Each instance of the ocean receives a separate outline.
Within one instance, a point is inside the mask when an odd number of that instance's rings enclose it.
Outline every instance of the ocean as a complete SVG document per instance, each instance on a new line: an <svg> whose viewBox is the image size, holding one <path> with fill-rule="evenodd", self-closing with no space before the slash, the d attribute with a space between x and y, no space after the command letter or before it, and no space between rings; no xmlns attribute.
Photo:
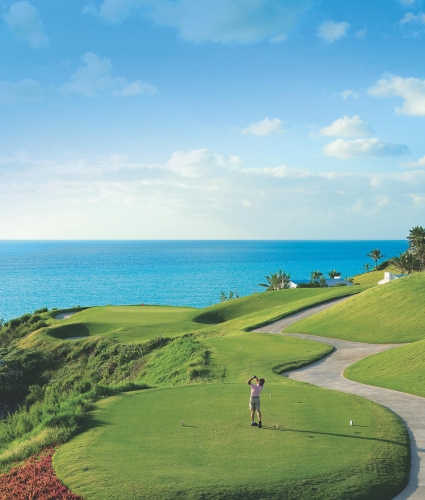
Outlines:
<svg viewBox="0 0 425 500"><path fill-rule="evenodd" d="M265 276L283 269L295 279L308 279L312 270L319 270L325 274L334 269L342 273L343 277L360 273L365 263L374 263L366 254L377 247L388 258L407 250L407 240L367 241L0 241L0 318L7 320L42 307L68 308L78 305L85 306L114 304L154 304L202 307L219 302L221 290L228 294L230 290L242 296L265 290L258 285L265 282Z"/></svg>

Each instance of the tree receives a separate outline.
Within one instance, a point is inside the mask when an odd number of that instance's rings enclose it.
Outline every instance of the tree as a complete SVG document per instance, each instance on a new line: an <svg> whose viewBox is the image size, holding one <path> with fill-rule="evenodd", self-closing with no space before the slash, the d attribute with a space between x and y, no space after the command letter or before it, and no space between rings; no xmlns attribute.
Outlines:
<svg viewBox="0 0 425 500"><path fill-rule="evenodd" d="M328 287L328 285L327 285L325 277L322 275L320 278L319 282L319 286L322 287Z"/></svg>
<svg viewBox="0 0 425 500"><path fill-rule="evenodd" d="M323 275L323 273L318 270L311 272L311 282L315 282L320 279Z"/></svg>
<svg viewBox="0 0 425 500"><path fill-rule="evenodd" d="M335 277L340 277L342 273L339 272L335 270L331 270L333 271L328 272L329 277L332 279L337 278Z"/></svg>
<svg viewBox="0 0 425 500"><path fill-rule="evenodd" d="M394 257L390 260L394 267L402 273L405 274L405 273L410 274L421 269L421 263L417 255L408 250L403 253L400 252L399 256Z"/></svg>
<svg viewBox="0 0 425 500"><path fill-rule="evenodd" d="M377 264L378 260L380 260L386 256L380 253L382 252L378 249L373 249L375 250L371 250L369 254L366 255L375 261L375 270L377 270Z"/></svg>
<svg viewBox="0 0 425 500"><path fill-rule="evenodd" d="M369 270L372 266L371 264L367 263L363 265L363 269L365 269L368 274Z"/></svg>
<svg viewBox="0 0 425 500"><path fill-rule="evenodd" d="M412 253L416 255L417 258L420 262L420 270L425 270L425 229L421 226L416 226L410 230L407 238L409 243L409 248Z"/></svg>
<svg viewBox="0 0 425 500"><path fill-rule="evenodd" d="M269 276L265 276L267 283L259 284L259 286L266 287L266 291L280 290L281 289L289 288L290 274L286 274L285 271L280 270L276 273L274 273Z"/></svg>

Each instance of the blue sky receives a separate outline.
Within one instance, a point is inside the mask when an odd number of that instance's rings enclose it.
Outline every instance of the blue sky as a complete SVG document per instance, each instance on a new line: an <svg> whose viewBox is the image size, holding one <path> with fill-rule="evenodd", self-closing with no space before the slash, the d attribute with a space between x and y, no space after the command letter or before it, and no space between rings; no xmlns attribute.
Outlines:
<svg viewBox="0 0 425 500"><path fill-rule="evenodd" d="M425 65L424 61L425 5L422 0L350 1L322 0L74 0L70 2L28 1L2 1L0 13L0 113L0 239L403 239L413 225L424 225L425 201Z"/></svg>

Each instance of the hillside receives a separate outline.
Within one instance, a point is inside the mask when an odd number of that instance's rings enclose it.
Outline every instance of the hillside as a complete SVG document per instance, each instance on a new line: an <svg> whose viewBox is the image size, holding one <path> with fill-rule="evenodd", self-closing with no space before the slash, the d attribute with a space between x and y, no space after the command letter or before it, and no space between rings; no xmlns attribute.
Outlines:
<svg viewBox="0 0 425 500"><path fill-rule="evenodd" d="M352 365L345 371L344 375L348 378L361 383L382 387L425 397L425 339L414 343L396 348L364 359Z"/></svg>
<svg viewBox="0 0 425 500"><path fill-rule="evenodd" d="M425 338L425 331L423 327L425 304L425 273L418 273L384 285L374 287L335 306L312 317L299 321L286 329L284 333L303 333L354 341L370 343L402 343L413 342Z"/></svg>

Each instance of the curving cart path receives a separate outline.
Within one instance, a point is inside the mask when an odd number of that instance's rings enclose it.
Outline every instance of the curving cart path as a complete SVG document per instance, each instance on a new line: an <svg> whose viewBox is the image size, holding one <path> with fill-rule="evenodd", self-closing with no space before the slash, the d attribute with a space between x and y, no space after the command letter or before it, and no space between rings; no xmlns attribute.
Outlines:
<svg viewBox="0 0 425 500"><path fill-rule="evenodd" d="M395 344L369 344L345 341L303 334L291 334L291 336L323 342L333 346L335 350L325 358L306 367L284 373L289 378L314 384L323 387L353 394L372 400L388 408L399 416L403 421L409 433L411 445L411 467L408 486L393 500L425 500L425 399L415 396L391 390L361 384L344 378L343 373L348 366L367 356L399 346ZM308 309L299 313L295 314L256 330L258 332L279 334L286 327L302 318L312 315L334 305L345 298Z"/></svg>

